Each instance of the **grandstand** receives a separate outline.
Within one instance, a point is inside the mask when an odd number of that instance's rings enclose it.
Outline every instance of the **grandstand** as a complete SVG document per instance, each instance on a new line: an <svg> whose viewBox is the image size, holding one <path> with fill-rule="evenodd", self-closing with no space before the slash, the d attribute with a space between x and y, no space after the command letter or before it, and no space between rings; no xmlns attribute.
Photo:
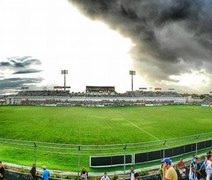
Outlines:
<svg viewBox="0 0 212 180"><path fill-rule="evenodd" d="M124 93L118 93L115 91L115 87L111 86L86 86L86 92L74 92L70 93L69 91L59 90L37 90L39 91L31 90L27 90L21 91L16 95L8 96L5 100L6 104L10 104L33 105L40 105L59 106L63 105L74 106L146 106L154 106L172 104L184 104L188 103L193 104L200 104L202 100L200 99L196 99L191 97L183 96L173 91L128 91Z"/></svg>
<svg viewBox="0 0 212 180"><path fill-rule="evenodd" d="M142 97L140 96L145 97L182 97L181 95L176 92L172 91L126 91L128 92L124 93L125 96L132 97Z"/></svg>
<svg viewBox="0 0 212 180"><path fill-rule="evenodd" d="M0 97L0 105L2 105L6 103L6 100L5 99Z"/></svg>
<svg viewBox="0 0 212 180"><path fill-rule="evenodd" d="M202 106L207 106L211 107L212 105L212 95L210 95L206 97L202 102Z"/></svg>
<svg viewBox="0 0 212 180"><path fill-rule="evenodd" d="M16 95L19 96L67 96L71 95L69 93L69 91L59 90L39 90L35 91L31 90L26 90L28 91L21 91Z"/></svg>
<svg viewBox="0 0 212 180"><path fill-rule="evenodd" d="M86 86L86 90L83 92L71 92L71 93L67 90L58 90L58 86L54 86L54 90L34 90L24 89L20 91L15 95L6 96L0 101L1 105L6 104L34 105L48 105L59 106L63 105L74 106L155 106L173 104L195 104L207 106L211 105L212 101L211 95L209 95L204 99L199 98L199 96L193 96L189 94L180 94L175 91L171 90L164 91L160 90L161 91L155 90L149 90L142 88L138 90L134 91L129 91L122 93L117 93L114 86Z"/></svg>
<svg viewBox="0 0 212 180"><path fill-rule="evenodd" d="M86 86L86 94L89 95L95 95L93 96L98 95L114 95L116 94L115 87L113 86Z"/></svg>

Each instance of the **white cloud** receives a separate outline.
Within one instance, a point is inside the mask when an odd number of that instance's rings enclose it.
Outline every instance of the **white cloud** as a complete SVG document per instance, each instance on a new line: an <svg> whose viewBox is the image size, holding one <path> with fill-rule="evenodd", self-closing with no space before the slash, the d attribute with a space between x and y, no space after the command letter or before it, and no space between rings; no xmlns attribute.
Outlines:
<svg viewBox="0 0 212 180"><path fill-rule="evenodd" d="M44 79L41 85L45 86L51 84L63 85L63 78L60 74L60 69L65 69L69 70L69 74L67 78L67 84L71 85L73 90L81 91L85 89L85 85L114 85L120 90L130 90L130 78L127 71L132 68L129 52L132 42L128 39L123 37L118 33L110 29L104 24L100 22L90 20L82 15L65 0L5 0L0 2L0 20L1 24L0 35L0 49L1 59L13 56L24 56L28 55L41 60L43 72L38 75Z"/></svg>

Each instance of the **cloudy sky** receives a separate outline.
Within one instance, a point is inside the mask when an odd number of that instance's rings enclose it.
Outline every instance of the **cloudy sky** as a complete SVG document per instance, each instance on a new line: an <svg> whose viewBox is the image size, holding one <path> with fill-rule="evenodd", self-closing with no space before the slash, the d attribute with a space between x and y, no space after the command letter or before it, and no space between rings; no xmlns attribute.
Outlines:
<svg viewBox="0 0 212 180"><path fill-rule="evenodd" d="M102 85L115 86L118 92L123 92L131 89L130 82L129 70L133 69L137 72L134 81L134 89L141 87L161 87L165 89L174 88L179 91L190 92L208 93L212 88L212 84L211 80L212 74L212 25L212 12L211 14L212 2L209 0L182 0L184 1L175 0L76 0L0 0L0 94L5 93L10 93L18 90L22 87L28 86L32 89L50 89L56 85L63 85L63 78L59 71L66 68L69 72L67 79L67 85L71 85L71 91L84 91L86 85Z"/></svg>

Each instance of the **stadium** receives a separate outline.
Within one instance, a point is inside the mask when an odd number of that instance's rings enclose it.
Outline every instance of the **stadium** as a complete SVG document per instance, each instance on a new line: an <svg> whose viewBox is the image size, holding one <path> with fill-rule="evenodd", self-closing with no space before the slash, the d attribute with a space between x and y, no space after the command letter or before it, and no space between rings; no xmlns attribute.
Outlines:
<svg viewBox="0 0 212 180"><path fill-rule="evenodd" d="M212 70L211 56L212 34L211 28L212 16L212 3L208 0L168 0L65 0L6 0L0 2L0 17L1 21L0 38L0 180L112 180L211 180L212 176Z"/></svg>
<svg viewBox="0 0 212 180"><path fill-rule="evenodd" d="M1 123L4 127L1 133L1 157L5 162L25 165L29 165L32 161L36 162L37 166L47 165L49 169L56 170L79 172L82 167L86 167L91 172L117 171L128 170L130 166L135 166L138 168L142 168L158 162L164 157L168 156L177 159L180 157L190 157L194 154L200 154L206 152L211 149L211 119L212 117L210 105L211 107L212 98L210 94L206 95L204 99L180 94L174 91L164 91L160 90L148 91L141 90L135 91L129 91L125 93L117 93L114 86L86 86L85 92L75 93L71 93L67 90L23 90L14 95L5 96L1 98L1 104L0 108L1 116Z"/></svg>

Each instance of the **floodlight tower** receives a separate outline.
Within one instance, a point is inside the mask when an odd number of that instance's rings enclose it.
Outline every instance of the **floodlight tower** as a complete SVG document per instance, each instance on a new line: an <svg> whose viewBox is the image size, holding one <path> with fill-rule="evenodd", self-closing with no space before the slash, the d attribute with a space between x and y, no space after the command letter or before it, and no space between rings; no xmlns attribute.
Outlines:
<svg viewBox="0 0 212 180"><path fill-rule="evenodd" d="M61 70L61 74L65 75L64 76L64 90L66 90L66 74L68 74L68 70Z"/></svg>
<svg viewBox="0 0 212 180"><path fill-rule="evenodd" d="M129 73L130 76L131 74L131 91L133 91L133 76L136 75L136 71L132 70L130 70Z"/></svg>

